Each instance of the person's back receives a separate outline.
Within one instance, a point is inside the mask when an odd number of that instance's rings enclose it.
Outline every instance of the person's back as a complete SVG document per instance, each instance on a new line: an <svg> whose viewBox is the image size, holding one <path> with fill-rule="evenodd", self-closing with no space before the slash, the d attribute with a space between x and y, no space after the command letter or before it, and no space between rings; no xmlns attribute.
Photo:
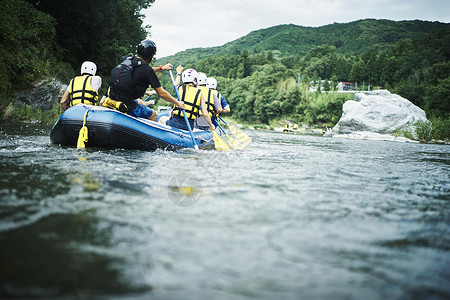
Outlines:
<svg viewBox="0 0 450 300"><path fill-rule="evenodd" d="M212 113L213 111L214 113L214 106L215 100L213 94L213 92L204 85L202 86L198 86L198 87L201 91L205 99L205 101L207 105L208 112Z"/></svg>
<svg viewBox="0 0 450 300"><path fill-rule="evenodd" d="M196 87L198 74L194 69L187 69L182 74L182 78L183 84L178 87L178 92L181 102L183 102L185 106L184 110L177 107L173 109L171 117L166 123L167 125L188 131L189 128L184 117L186 117L190 127L193 128L195 119L196 119L199 113L199 108L207 116L206 121L208 122L209 128L214 129L214 127L209 116L206 106L205 100L200 89Z"/></svg>
<svg viewBox="0 0 450 300"><path fill-rule="evenodd" d="M123 104L119 109L120 111L125 112L130 112L134 110L136 106L134 99L138 97L138 94L136 90L134 79L134 74L140 69L145 67L145 63L137 57L131 56L122 57L119 63L111 72L109 80L109 87L107 93L109 98L114 100Z"/></svg>
<svg viewBox="0 0 450 300"><path fill-rule="evenodd" d="M141 117L156 121L158 113L145 105L139 103L138 99L144 95L149 85L154 89L161 98L180 107L185 107L182 103L170 95L162 86L155 72L165 70L172 70L172 65L168 64L154 68L150 67L149 63L153 58L156 52L156 46L154 42L150 40L144 40L137 46L137 57L132 57L129 59L132 66L132 84L130 88L123 89L120 91L110 78L110 86L106 95L101 103L103 106L118 110L135 117ZM113 75L114 70L110 73Z"/></svg>
<svg viewBox="0 0 450 300"><path fill-rule="evenodd" d="M199 73L198 80L198 87L201 91L205 99L206 106L210 117L214 116L216 112L221 111L221 106L219 101L217 97L212 90L207 87L207 77L205 73ZM204 130L208 130L209 126L202 113L201 112L199 116L195 121L195 127Z"/></svg>
<svg viewBox="0 0 450 300"><path fill-rule="evenodd" d="M185 83L179 87L178 90L180 96L180 100L185 104L185 108L184 112L180 109L176 107L173 110L171 119L168 120L167 125L185 130L188 130L188 128L183 115L185 112L189 123L192 129L194 126L194 121L197 117L199 112L198 108L200 105L201 90L196 87L193 83Z"/></svg>
<svg viewBox="0 0 450 300"><path fill-rule="evenodd" d="M63 110L65 110L72 106L80 104L95 105L98 100L98 91L101 86L102 82L101 77L95 75L97 70L95 63L89 61L85 61L81 67L81 75L73 78L70 82L65 92L62 97L60 102Z"/></svg>
<svg viewBox="0 0 450 300"><path fill-rule="evenodd" d="M96 89L93 88L92 83L93 76L88 74L83 74L85 75L77 76L72 79L69 85L69 94L70 92L69 101L69 106L72 106L83 103L81 104L95 105L98 99L98 88Z"/></svg>
<svg viewBox="0 0 450 300"><path fill-rule="evenodd" d="M221 112L219 113L228 113L230 112L230 108L228 103L224 97L217 89L217 80L213 77L208 77L207 82L207 87L213 91L213 94L215 94L219 100L221 105Z"/></svg>

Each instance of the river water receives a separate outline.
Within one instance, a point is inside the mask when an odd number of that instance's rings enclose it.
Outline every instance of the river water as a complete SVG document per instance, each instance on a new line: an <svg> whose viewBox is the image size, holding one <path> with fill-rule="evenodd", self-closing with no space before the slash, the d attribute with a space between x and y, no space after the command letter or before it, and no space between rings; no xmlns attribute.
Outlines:
<svg viewBox="0 0 450 300"><path fill-rule="evenodd" d="M246 151L228 153L199 150L142 152L138 151L62 148L49 143L50 128L36 125L3 126L0 133L0 298L91 299L450 299L450 146L303 136L261 131L248 131L254 142Z"/></svg>

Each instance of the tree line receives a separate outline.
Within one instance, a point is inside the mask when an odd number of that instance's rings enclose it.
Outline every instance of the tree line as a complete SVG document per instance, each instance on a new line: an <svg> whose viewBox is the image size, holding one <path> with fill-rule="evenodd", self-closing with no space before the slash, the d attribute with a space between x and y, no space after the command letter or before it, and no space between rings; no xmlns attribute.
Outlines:
<svg viewBox="0 0 450 300"><path fill-rule="evenodd" d="M5 103L13 90L26 88L33 82L46 77L56 77L66 81L77 73L83 61L90 60L95 62L101 75L107 75L116 64L122 55L134 52L137 44L147 36L148 28L142 26L143 20L142 9L149 7L154 0L39 0L0 0L0 54L2 58L0 62L0 78L3 83L0 87L0 97Z"/></svg>
<svg viewBox="0 0 450 300"><path fill-rule="evenodd" d="M430 115L448 119L450 108L450 25L436 22L411 21L399 22L384 20L361 20L343 24L333 24L316 28L310 28L293 25L282 25L255 31L248 35L219 47L188 50L164 59L161 63L169 61L175 65L181 63L186 67L192 67L218 79L220 91L225 95L232 109L232 116L244 121L269 124L271 120L284 119L311 124L326 124L331 126L339 120L343 103L349 98L345 94L309 92L309 81L324 82L324 91L333 91L338 81L349 81L374 88L385 88L408 99L425 110ZM3 83L0 87L0 106L9 101L13 89L25 89L34 81L48 77L56 77L66 82L77 73L82 61L89 60L96 62L100 75L106 77L122 55L134 52L137 44L147 36L149 28L143 27L141 11L151 5L155 0L0 0L0 53L3 58L0 62L0 78ZM168 76L164 74L161 78L164 86L172 86Z"/></svg>
<svg viewBox="0 0 450 300"><path fill-rule="evenodd" d="M323 45L314 47L304 56L297 55L283 56L279 50L269 50L260 52L243 50L238 54L230 54L210 56L192 63L192 67L211 76L218 77L219 87L232 105L234 116L245 121L268 123L273 119L288 118L297 122L333 124L339 120L342 104L349 97L333 94L311 93L308 88L310 82L325 82L324 91L333 91L339 81L349 81L355 83L360 87L385 88L406 98L425 110L428 116L448 118L450 110L450 31L444 29L435 31L418 39L405 38L379 52L377 46L370 48L360 55L339 53L335 45Z"/></svg>
<svg viewBox="0 0 450 300"><path fill-rule="evenodd" d="M421 21L397 21L367 19L343 24L332 24L316 28L312 28L293 25L281 25L255 31L237 40L218 47L203 49L190 49L164 59L175 64L179 63L218 78L220 89L232 105L233 116L246 121L267 123L271 120L285 118L299 122L332 124L339 120L342 104L348 97L333 94L309 93L308 82L324 82L323 90L332 91L339 81L349 81L360 87L383 88L399 94L425 110L428 116L449 117L450 106L449 93L450 24Z"/></svg>

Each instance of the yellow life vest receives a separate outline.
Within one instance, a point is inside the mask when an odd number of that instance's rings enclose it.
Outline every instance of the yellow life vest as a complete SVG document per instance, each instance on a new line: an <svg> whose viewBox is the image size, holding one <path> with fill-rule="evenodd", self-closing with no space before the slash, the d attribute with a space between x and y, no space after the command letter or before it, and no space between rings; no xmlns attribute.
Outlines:
<svg viewBox="0 0 450 300"><path fill-rule="evenodd" d="M211 92L213 91L205 86L198 86L198 87L202 92L203 96L204 96L207 109L211 117L213 116L215 110L213 93ZM203 114L200 110L200 115L204 115Z"/></svg>
<svg viewBox="0 0 450 300"><path fill-rule="evenodd" d="M198 107L200 106L200 100L201 90L194 86L185 84L179 87L181 101L185 103L185 111L188 119L195 120L197 116L199 111ZM173 114L183 118L183 113L181 109L175 106L174 105Z"/></svg>
<svg viewBox="0 0 450 300"><path fill-rule="evenodd" d="M221 95L219 91L218 93L218 91L214 89L210 89L212 92L213 93L216 95L219 102L220 104L221 102Z"/></svg>
<svg viewBox="0 0 450 300"><path fill-rule="evenodd" d="M93 89L91 85L91 81L92 75L80 75L82 76L77 76L71 80L70 84L70 88L69 105L70 106L76 105L82 103L90 105L94 105L98 99L97 92Z"/></svg>

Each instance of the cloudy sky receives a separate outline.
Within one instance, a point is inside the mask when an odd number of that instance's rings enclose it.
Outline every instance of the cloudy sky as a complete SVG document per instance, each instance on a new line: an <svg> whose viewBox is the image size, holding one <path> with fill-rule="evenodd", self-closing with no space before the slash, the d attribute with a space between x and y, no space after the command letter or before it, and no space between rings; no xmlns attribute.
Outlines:
<svg viewBox="0 0 450 300"><path fill-rule="evenodd" d="M152 7L143 11L146 16L144 20L144 25L151 25L151 37L158 46L157 58L161 58L191 48L219 46L244 36L252 31L281 24L292 24L315 27L330 24L335 22L344 23L367 18L398 20L413 20L417 19L450 23L450 0L301 0L160 0L156 0Z"/></svg>

